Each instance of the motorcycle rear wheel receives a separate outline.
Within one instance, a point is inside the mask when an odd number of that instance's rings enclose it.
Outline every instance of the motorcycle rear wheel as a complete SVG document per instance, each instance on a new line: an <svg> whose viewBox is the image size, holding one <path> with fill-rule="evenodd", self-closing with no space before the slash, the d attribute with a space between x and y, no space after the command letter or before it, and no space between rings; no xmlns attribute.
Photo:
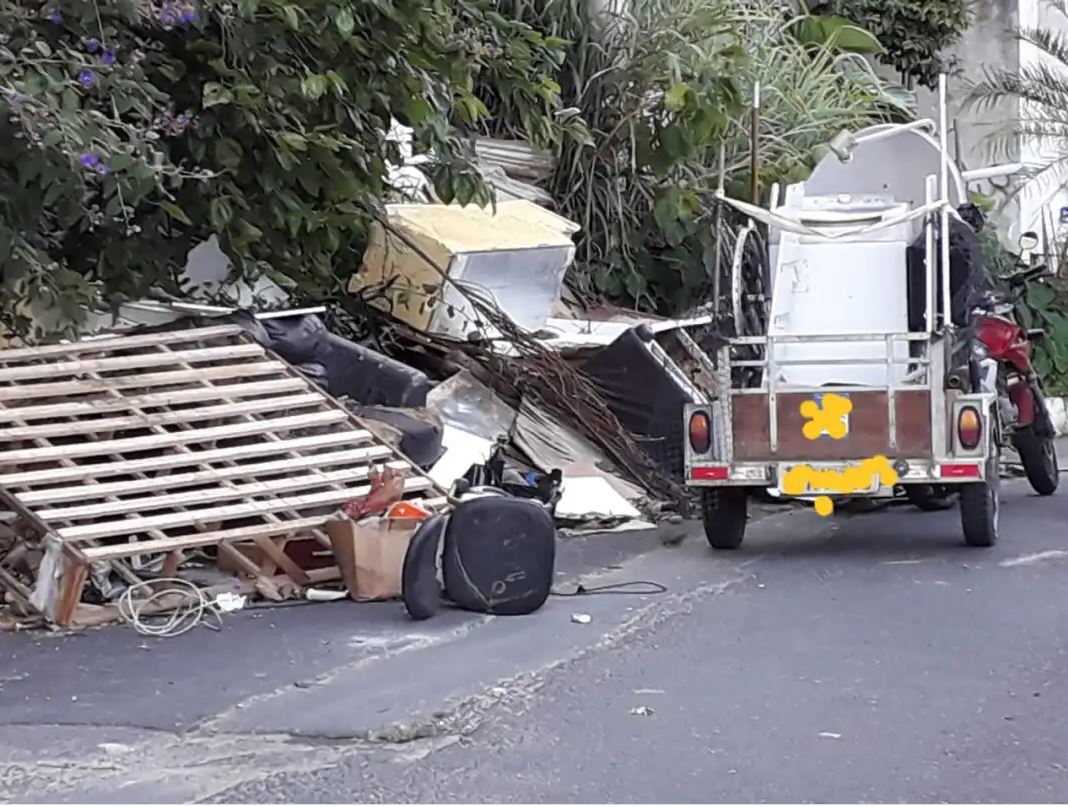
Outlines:
<svg viewBox="0 0 1068 807"><path fill-rule="evenodd" d="M1020 456L1029 484L1036 493L1043 496L1051 495L1057 490L1059 483L1059 467L1053 437L1037 434L1034 425L1017 430L1013 435L1013 444Z"/></svg>

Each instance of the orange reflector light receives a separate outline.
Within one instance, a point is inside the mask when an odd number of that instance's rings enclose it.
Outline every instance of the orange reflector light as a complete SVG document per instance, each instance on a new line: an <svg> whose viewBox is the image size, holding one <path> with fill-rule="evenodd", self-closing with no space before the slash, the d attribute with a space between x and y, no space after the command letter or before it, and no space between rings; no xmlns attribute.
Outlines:
<svg viewBox="0 0 1068 807"><path fill-rule="evenodd" d="M982 436L982 424L978 409L969 406L961 409L958 419L957 429L960 443L963 448L969 450L975 449L980 443Z"/></svg>
<svg viewBox="0 0 1068 807"><path fill-rule="evenodd" d="M698 454L707 454L711 447L711 430L710 421L708 415L703 412L696 412L691 417L689 423L689 439L692 450Z"/></svg>

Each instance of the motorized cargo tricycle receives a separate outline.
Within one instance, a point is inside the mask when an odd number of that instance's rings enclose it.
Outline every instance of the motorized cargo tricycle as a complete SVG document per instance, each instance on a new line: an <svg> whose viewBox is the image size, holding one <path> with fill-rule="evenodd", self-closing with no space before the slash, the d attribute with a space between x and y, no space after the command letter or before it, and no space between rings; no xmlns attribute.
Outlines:
<svg viewBox="0 0 1068 807"><path fill-rule="evenodd" d="M770 306L764 317L739 317L737 292L733 328L704 347L715 382L707 401L685 407L685 483L700 490L707 538L714 549L737 549L745 534L748 497L762 488L780 497L811 501L820 515L830 515L841 499L891 497L911 490L916 501L958 493L964 541L970 546L991 547L999 537L1001 446L1017 446L1036 492L1049 494L1056 488L1057 468L1043 395L1029 360L1030 341L1041 334L1021 330L1010 317L1011 291L1042 274L1030 266L1007 281L1008 293L991 289L980 259L965 188L970 177L997 176L997 168L963 173L948 155L944 77L940 85L940 120L877 126L859 133L839 135L808 181L772 193L768 209L720 195L720 200L765 229L770 268ZM753 333L752 322L764 321L763 333Z"/></svg>

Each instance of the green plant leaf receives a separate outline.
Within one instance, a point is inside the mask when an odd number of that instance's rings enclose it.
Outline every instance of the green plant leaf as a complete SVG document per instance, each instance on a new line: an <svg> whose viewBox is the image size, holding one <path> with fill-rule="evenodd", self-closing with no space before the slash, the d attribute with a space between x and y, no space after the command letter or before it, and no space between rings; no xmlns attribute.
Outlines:
<svg viewBox="0 0 1068 807"><path fill-rule="evenodd" d="M220 233L226 229L233 217L233 209L229 202L222 198L213 198L209 205L209 217L211 225L216 233Z"/></svg>
<svg viewBox="0 0 1068 807"><path fill-rule="evenodd" d="M162 207L169 216L187 226L193 226L193 222L180 206L172 202L163 202Z"/></svg>
<svg viewBox="0 0 1068 807"><path fill-rule="evenodd" d="M342 36L347 37L351 35L355 27L355 21L351 9L347 7L342 7L337 13L335 17L335 23L338 30Z"/></svg>
<svg viewBox="0 0 1068 807"><path fill-rule="evenodd" d="M302 92L305 97L311 100L318 100L326 93L327 87L327 82L323 75L313 74L304 78L302 82Z"/></svg>
<svg viewBox="0 0 1068 807"><path fill-rule="evenodd" d="M664 102L666 108L670 111L677 111L681 110L686 106L688 95L692 94L692 89L688 83L680 83L672 86L665 94Z"/></svg>
<svg viewBox="0 0 1068 807"><path fill-rule="evenodd" d="M209 82L204 85L202 95L202 104L205 109L220 105L228 104L233 101L233 96L230 90L218 83L213 82Z"/></svg>
<svg viewBox="0 0 1068 807"><path fill-rule="evenodd" d="M241 163L243 154L240 144L231 138L223 138L215 143L214 150L214 155L217 162L222 166L227 169L233 170L239 167Z"/></svg>

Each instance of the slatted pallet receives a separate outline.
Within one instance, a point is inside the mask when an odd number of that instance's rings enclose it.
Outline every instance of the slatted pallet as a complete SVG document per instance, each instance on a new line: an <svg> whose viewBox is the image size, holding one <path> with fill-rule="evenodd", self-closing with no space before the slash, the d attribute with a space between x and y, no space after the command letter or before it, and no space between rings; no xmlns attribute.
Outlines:
<svg viewBox="0 0 1068 807"><path fill-rule="evenodd" d="M104 564L129 585L142 581L144 560L163 557L163 575L180 576L187 554L210 547L241 572L241 586L278 600L310 584L340 579L338 566L305 571L284 551L288 542L310 538L330 549L323 526L342 504L368 493L370 470L390 465L403 473L407 498L443 507L443 492L405 458L380 440L343 406L231 324L37 347L0 351L0 502L16 515L15 548L45 550L35 580L15 572L15 550L0 558L0 584L24 610L38 611L59 625L87 624L117 617L116 607L82 603L89 569ZM259 563L233 545L253 543L263 560Z"/></svg>

